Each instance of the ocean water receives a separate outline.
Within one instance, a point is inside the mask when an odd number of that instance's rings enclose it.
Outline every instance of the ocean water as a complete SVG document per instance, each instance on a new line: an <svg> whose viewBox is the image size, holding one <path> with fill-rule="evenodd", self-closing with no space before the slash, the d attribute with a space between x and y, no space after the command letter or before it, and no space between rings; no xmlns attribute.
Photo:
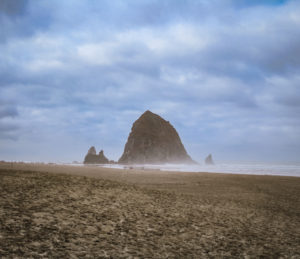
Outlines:
<svg viewBox="0 0 300 259"><path fill-rule="evenodd" d="M158 169L164 171L170 171L193 172L203 172L222 173L239 174L262 175L270 175L287 176L291 176L300 177L300 163L288 164L280 164L258 163L218 163L214 165L196 164L197 165L176 164L150 165L120 165L116 164L108 165L95 165L98 166L110 168L125 169L130 167L140 169Z"/></svg>

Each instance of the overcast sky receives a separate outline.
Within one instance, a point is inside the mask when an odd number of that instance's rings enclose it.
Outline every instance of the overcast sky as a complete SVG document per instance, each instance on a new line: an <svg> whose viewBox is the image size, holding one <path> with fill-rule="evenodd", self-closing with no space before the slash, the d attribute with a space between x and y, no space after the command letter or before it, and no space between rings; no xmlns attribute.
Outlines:
<svg viewBox="0 0 300 259"><path fill-rule="evenodd" d="M82 161L89 147L93 144L99 152L102 148L108 158L117 160L121 155L133 122L147 109L158 114L170 122L177 130L186 149L193 159L202 162L207 154L212 153L216 161L300 161L300 1L252 0L91 0L87 1L77 0L0 0L0 160L70 162L74 160Z"/></svg>

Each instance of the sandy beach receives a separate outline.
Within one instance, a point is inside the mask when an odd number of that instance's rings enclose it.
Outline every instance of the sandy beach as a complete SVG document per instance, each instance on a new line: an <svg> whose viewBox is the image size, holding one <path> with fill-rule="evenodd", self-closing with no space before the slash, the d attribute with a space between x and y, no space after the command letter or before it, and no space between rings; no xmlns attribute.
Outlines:
<svg viewBox="0 0 300 259"><path fill-rule="evenodd" d="M90 166L80 167L39 164L11 163L0 163L0 258L28 257L37 258L43 257L68 258L227 258L300 258L300 177L234 175L227 174L170 172L143 170L124 170L100 168Z"/></svg>

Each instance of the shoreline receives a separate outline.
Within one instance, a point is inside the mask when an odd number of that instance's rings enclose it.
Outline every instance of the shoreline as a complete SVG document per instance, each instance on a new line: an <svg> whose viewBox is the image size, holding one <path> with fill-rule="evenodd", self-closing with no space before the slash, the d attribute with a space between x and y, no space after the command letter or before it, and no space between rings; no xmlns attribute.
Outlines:
<svg viewBox="0 0 300 259"><path fill-rule="evenodd" d="M109 171L116 173L119 171L133 172L132 171L141 173L145 175L148 173L155 173L159 172L164 173L178 174L178 175L182 174L184 175L191 174L195 175L195 174L228 175L247 176L252 177L250 176L279 177L285 177L300 178L300 175L279 174L265 173L232 172L210 171L187 171L159 168L159 165L141 165L119 165L123 167L123 168L112 167L108 166L111 164L87 164L57 163L25 162L12 162L0 161L0 168L10 169L8 168L19 169L27 168L30 170L45 170L56 171L52 168L59 169L67 173L70 173L70 168L73 168L77 173L80 168L88 172L92 172L92 175L96 176L96 172L102 174L104 170Z"/></svg>
<svg viewBox="0 0 300 259"><path fill-rule="evenodd" d="M139 187L170 191L176 190L177 192L186 193L193 193L197 187L197 183L204 181L205 183L213 188L216 183L220 184L225 183L230 186L231 184L235 185L239 182L248 182L252 184L273 183L279 184L282 182L298 182L300 187L300 177L289 176L267 175L236 174L226 173L196 172L184 172L172 171L152 170L130 169L118 169L94 166L93 165L83 166L64 165L52 164L30 163L24 163L0 163L0 169L14 170L49 173L59 175L59 174L75 176L82 176L91 178L109 180L129 184L133 184Z"/></svg>

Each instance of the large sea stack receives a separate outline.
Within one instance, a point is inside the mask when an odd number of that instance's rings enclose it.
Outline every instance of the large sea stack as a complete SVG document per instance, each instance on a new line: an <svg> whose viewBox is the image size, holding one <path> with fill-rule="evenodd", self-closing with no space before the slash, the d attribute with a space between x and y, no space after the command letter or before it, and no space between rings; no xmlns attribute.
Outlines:
<svg viewBox="0 0 300 259"><path fill-rule="evenodd" d="M135 121L132 127L131 132L126 143L123 154L119 160L119 163L126 164L151 164L174 163L195 163L187 153L176 130L170 123L159 116L149 111L147 111L141 115L139 119Z"/></svg>
<svg viewBox="0 0 300 259"><path fill-rule="evenodd" d="M102 149L97 156L96 151L96 150L94 146L92 146L88 151L88 152L84 159L84 164L105 164L109 163L109 161L104 155L104 153Z"/></svg>

